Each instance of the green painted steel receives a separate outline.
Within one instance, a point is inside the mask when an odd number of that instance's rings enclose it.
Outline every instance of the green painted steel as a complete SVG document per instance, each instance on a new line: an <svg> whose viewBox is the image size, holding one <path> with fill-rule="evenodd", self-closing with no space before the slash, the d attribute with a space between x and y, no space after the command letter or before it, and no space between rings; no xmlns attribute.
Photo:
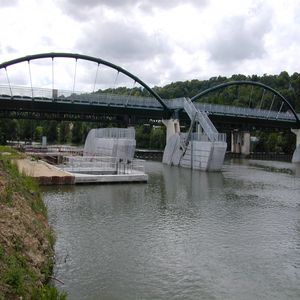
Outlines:
<svg viewBox="0 0 300 300"><path fill-rule="evenodd" d="M58 114L64 118L63 114L72 114L72 113L91 116L99 114L109 114L113 115L130 114L138 117L139 116L151 118L169 118L173 115L180 113L181 108L174 108L167 104L158 94L139 78L119 66L99 58L85 55L70 53L59 53L54 52L50 53L45 53L26 56L5 62L0 64L0 69L5 69L10 66L24 62L29 62L33 60L48 58L67 58L80 59L93 62L107 66L127 76L136 82L137 82L148 91L161 106L155 108L145 107L115 107L94 107L96 106L89 107L73 103L66 104L50 103L40 103L35 99L23 101L25 98L14 103L12 103L13 97L8 101L7 97L2 98L1 101L4 109L0 109L3 113L16 111L15 112L21 115L26 112L48 114L54 113ZM300 120L290 103L279 92L268 86L259 82L247 81L230 81L205 90L192 97L191 100L194 101L202 97L207 94L220 89L235 85L247 85L258 86L270 91L281 99L285 103L286 103L295 118L295 122L291 127L296 128L300 128ZM224 115L219 117L225 118L229 116ZM268 120L271 122L276 122L273 120ZM211 117L215 117L212 113Z"/></svg>
<svg viewBox="0 0 300 300"><path fill-rule="evenodd" d="M46 53L31 55L19 58L5 62L0 64L0 69L5 69L9 66L23 62L46 58L69 58L80 59L89 61L104 65L116 70L121 73L129 77L143 86L161 105L164 111L171 115L171 111L160 96L144 82L136 76L124 69L119 66L99 58L94 57L80 54L68 53L59 53L53 52L51 53Z"/></svg>
<svg viewBox="0 0 300 300"><path fill-rule="evenodd" d="M284 102L286 103L293 114L295 118L297 124L297 128L300 128L300 121L297 115L297 114L291 105L286 98L277 91L270 87L262 83L250 81L230 81L232 82L227 82L213 87L205 90L199 93L193 97L191 99L192 102L208 94L217 90L225 88L229 86L238 85L247 85L258 86L270 91L277 96Z"/></svg>

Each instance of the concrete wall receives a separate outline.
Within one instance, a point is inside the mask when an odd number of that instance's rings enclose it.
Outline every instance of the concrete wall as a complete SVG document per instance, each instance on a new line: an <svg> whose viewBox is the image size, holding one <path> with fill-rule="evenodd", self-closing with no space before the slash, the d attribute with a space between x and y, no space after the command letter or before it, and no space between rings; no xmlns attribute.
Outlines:
<svg viewBox="0 0 300 300"><path fill-rule="evenodd" d="M180 145L180 134L176 134L170 137L165 148L163 158L163 162L169 165L173 165L178 166L205 171L220 171L223 165L225 155L227 146L226 142L220 142L190 141L185 151L183 149Z"/></svg>

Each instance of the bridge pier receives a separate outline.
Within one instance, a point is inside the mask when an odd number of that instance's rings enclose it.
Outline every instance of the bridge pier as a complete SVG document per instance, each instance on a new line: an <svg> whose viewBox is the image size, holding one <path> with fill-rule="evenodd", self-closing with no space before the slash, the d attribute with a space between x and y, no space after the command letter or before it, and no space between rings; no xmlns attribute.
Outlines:
<svg viewBox="0 0 300 300"><path fill-rule="evenodd" d="M167 143L170 137L177 133L180 133L180 124L178 119L168 119L166 120L162 120L163 124L167 127L166 138L166 143Z"/></svg>
<svg viewBox="0 0 300 300"><path fill-rule="evenodd" d="M188 131L181 134L178 120L166 120L162 122L167 126L167 141L163 156L163 163L170 165L178 166L188 168L205 171L221 171L227 146L225 135L219 133L209 118L206 112L195 107L195 106L189 98L184 98L184 109L192 122ZM196 132L193 132L194 125L196 125Z"/></svg>
<svg viewBox="0 0 300 300"><path fill-rule="evenodd" d="M291 130L296 136L296 148L293 154L292 161L294 163L300 163L300 129L291 129Z"/></svg>
<svg viewBox="0 0 300 300"><path fill-rule="evenodd" d="M249 132L237 131L232 131L231 136L231 152L245 155L249 155L250 153L250 134Z"/></svg>

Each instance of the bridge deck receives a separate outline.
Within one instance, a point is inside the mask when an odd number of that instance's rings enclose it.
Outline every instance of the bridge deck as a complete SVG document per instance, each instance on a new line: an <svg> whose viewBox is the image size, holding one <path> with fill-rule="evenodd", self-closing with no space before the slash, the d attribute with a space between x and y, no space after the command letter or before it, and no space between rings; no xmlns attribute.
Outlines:
<svg viewBox="0 0 300 300"><path fill-rule="evenodd" d="M89 114L106 114L119 115L130 114L152 118L160 118L167 117L161 105L156 99L148 97L138 97L100 93L102 94L73 93L69 91L65 91L46 89L33 89L25 87L5 86L0 86L0 111L13 111L21 113L25 111L44 112L54 112L62 114L74 113ZM293 114L289 112L279 112L268 110L203 103L195 103L195 106L200 110L207 112L209 116L217 118L247 120L253 123L261 121L272 123L277 123L279 127L292 127L295 122L295 118ZM164 100L165 104L173 111L179 111L183 115L183 98L176 99Z"/></svg>

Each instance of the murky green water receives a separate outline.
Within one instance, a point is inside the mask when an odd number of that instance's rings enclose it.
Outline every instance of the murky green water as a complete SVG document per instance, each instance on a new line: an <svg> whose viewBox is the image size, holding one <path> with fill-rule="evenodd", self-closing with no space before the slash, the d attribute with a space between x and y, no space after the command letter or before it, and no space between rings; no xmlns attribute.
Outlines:
<svg viewBox="0 0 300 300"><path fill-rule="evenodd" d="M227 162L222 173L205 173L167 166L154 162L147 162L146 167L149 177L149 184L91 185L45 189L44 199L48 207L50 222L57 234L55 276L65 284L55 283L59 288L68 292L69 299L300 299L300 169L286 163L268 163L254 161L250 162Z"/></svg>

